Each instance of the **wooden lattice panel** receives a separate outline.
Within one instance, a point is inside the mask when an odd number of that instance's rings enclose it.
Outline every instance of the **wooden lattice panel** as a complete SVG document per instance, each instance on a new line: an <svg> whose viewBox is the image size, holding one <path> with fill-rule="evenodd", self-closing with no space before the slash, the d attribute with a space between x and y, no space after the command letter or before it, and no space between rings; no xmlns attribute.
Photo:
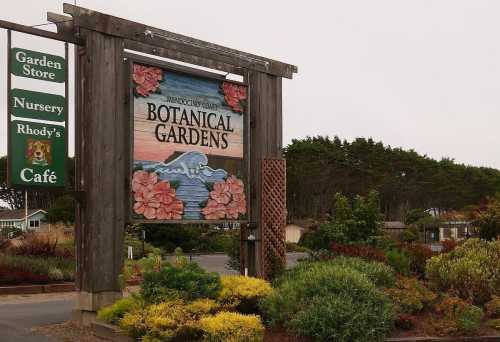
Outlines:
<svg viewBox="0 0 500 342"><path fill-rule="evenodd" d="M262 274L265 278L269 278L273 270L273 263L280 262L285 266L286 260L285 231L286 215L286 161L283 159L262 159L262 185L261 215L262 267Z"/></svg>

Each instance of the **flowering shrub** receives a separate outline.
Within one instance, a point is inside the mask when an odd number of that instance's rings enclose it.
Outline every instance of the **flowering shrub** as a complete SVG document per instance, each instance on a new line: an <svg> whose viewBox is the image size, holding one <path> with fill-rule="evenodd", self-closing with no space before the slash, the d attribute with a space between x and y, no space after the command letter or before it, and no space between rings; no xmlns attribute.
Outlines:
<svg viewBox="0 0 500 342"><path fill-rule="evenodd" d="M141 293L147 302L156 303L163 300L167 300L180 297L186 300L191 300L201 298L208 298L215 299L218 295L221 288L219 275L215 273L208 273L195 263L181 263L175 266L168 263L164 264L159 272L148 272L144 273L144 280L141 286Z"/></svg>
<svg viewBox="0 0 500 342"><path fill-rule="evenodd" d="M234 112L242 113L245 109L247 96L247 88L244 86L228 82L223 82L221 87L223 92L226 103Z"/></svg>
<svg viewBox="0 0 500 342"><path fill-rule="evenodd" d="M264 327L259 316L253 315L244 315L232 312L221 312L213 316L202 317L198 324L203 333L203 341L212 342L257 342L262 341L264 331Z"/></svg>
<svg viewBox="0 0 500 342"><path fill-rule="evenodd" d="M244 183L233 175L230 176L224 181L214 183L212 191L210 191L208 200L205 207L202 210L205 219L237 219L241 213L241 215L246 214L246 202L244 190Z"/></svg>
<svg viewBox="0 0 500 342"><path fill-rule="evenodd" d="M386 262L387 260L385 255L383 251L379 249L372 247L368 245L350 245L337 243L333 242L330 246L331 253L335 255L340 255L352 257L359 257L363 259L382 262Z"/></svg>
<svg viewBox="0 0 500 342"><path fill-rule="evenodd" d="M394 303L397 311L401 314L413 314L422 310L425 306L429 306L429 304L437 298L437 295L433 292L429 290L421 283L417 279L413 278L399 277L394 288L385 289L385 292Z"/></svg>
<svg viewBox="0 0 500 342"><path fill-rule="evenodd" d="M268 296L272 291L271 285L266 281L261 279L236 275L232 276L221 276L221 283L222 289L219 295L218 299L226 309L235 309L240 312L250 313L257 311L257 307L258 301Z"/></svg>
<svg viewBox="0 0 500 342"><path fill-rule="evenodd" d="M427 261L426 273L431 285L440 290L449 290L456 294L463 299L467 299L475 303L481 304L489 301L492 295L500 295L500 240L492 241L487 241L476 239L469 239L463 244L455 248L452 252L438 255L433 257Z"/></svg>
<svg viewBox="0 0 500 342"><path fill-rule="evenodd" d="M176 198L176 191L168 181L158 181L158 175L154 172L150 172L140 170L133 172L132 189L134 193L134 213L142 215L147 219L162 219L169 220L182 218L183 208L183 202Z"/></svg>
<svg viewBox="0 0 500 342"><path fill-rule="evenodd" d="M446 296L435 308L436 312L441 315L452 324L448 325L447 333L457 331L470 332L476 330L480 326L483 315L482 309L467 302L457 297Z"/></svg>
<svg viewBox="0 0 500 342"><path fill-rule="evenodd" d="M156 92L159 87L159 83L163 78L163 73L162 69L154 67L148 67L134 63L133 68L133 73L132 77L134 82L136 85L135 90L136 94L144 97L148 97L152 92Z"/></svg>

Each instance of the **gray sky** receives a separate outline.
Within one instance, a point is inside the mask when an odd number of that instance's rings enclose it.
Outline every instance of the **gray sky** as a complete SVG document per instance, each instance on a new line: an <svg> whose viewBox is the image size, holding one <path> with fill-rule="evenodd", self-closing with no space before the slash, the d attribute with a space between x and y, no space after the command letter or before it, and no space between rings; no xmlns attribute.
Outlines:
<svg viewBox="0 0 500 342"><path fill-rule="evenodd" d="M500 168L500 135L498 131L500 124L500 27L500 0L411 0L253 1L116 1L78 0L78 5L187 35L294 64L299 67L299 74L292 80L284 80L284 143L309 135L335 135L351 140L356 137L372 137L394 147L413 148L418 152L438 159L445 156L467 164ZM28 25L44 23L47 10L62 13L62 1L50 0L4 1L0 18ZM6 32L0 29L0 135L0 154L6 154L6 80ZM63 45L16 34L13 40L15 46L62 54Z"/></svg>

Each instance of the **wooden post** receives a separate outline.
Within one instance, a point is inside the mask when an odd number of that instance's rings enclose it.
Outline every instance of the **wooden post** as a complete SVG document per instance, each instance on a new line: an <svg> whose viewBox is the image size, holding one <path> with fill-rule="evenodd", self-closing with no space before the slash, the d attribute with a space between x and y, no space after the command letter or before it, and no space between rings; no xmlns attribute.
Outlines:
<svg viewBox="0 0 500 342"><path fill-rule="evenodd" d="M250 216L250 221L257 223L257 235L254 249L247 250L254 255L245 256L245 261L255 260L255 270L250 270L250 275L255 275L264 278L262 254L262 228L261 203L262 199L261 174L262 160L265 158L282 158L282 79L281 77L255 71L249 72L250 94L250 186L251 205Z"/></svg>
<svg viewBox="0 0 500 342"><path fill-rule="evenodd" d="M126 221L128 194L127 188L128 177L129 125L128 112L124 111L125 105L123 46L123 39L88 30L82 30L81 34L85 40L85 47L77 49L76 64L76 104L76 192L81 194L76 218L77 272L76 286L78 291L77 312L94 312L120 298L122 294L118 279L122 266L123 232Z"/></svg>

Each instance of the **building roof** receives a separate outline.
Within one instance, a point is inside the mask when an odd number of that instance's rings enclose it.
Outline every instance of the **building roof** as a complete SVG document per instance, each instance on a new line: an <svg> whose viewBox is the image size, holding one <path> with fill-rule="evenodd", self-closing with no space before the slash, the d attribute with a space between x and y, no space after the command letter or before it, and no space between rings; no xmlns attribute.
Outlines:
<svg viewBox="0 0 500 342"><path fill-rule="evenodd" d="M0 210L0 220L21 220L25 219L25 209L17 209L13 210ZM28 212L28 218L36 213L41 212L45 214L47 212L41 209L29 209Z"/></svg>
<svg viewBox="0 0 500 342"><path fill-rule="evenodd" d="M403 222L397 221L385 221L384 224L384 229L405 229L406 227L406 226Z"/></svg>

